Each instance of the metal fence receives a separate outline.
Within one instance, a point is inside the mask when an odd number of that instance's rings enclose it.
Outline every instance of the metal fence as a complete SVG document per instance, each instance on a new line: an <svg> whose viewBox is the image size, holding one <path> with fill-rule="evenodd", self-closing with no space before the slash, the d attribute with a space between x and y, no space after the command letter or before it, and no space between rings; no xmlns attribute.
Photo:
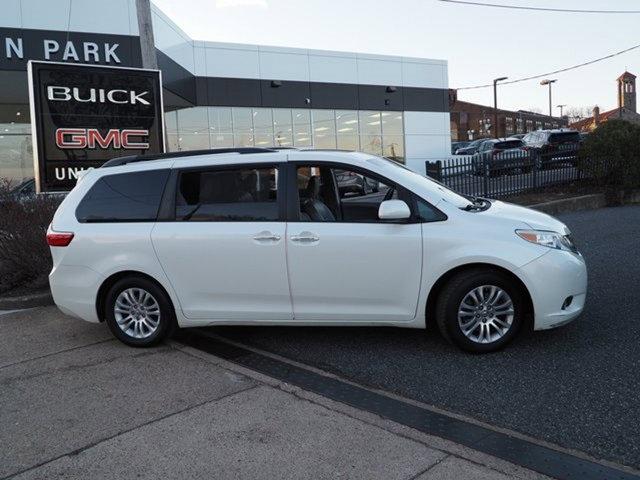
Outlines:
<svg viewBox="0 0 640 480"><path fill-rule="evenodd" d="M427 175L443 183L457 192L468 195L497 198L535 190L554 185L572 182L583 178L583 174L578 166L577 150L572 150L550 153L543 153L533 150L526 151L501 152L496 154L464 156L453 156L447 159L434 162L426 162Z"/></svg>

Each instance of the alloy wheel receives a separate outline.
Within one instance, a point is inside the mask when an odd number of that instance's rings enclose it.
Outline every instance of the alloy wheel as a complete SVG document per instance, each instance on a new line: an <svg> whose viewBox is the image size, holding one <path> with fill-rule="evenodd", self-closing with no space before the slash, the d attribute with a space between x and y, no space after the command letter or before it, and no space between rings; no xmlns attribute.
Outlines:
<svg viewBox="0 0 640 480"><path fill-rule="evenodd" d="M148 292L141 288L129 288L120 292L115 301L114 310L115 319L119 328L127 335L133 338L140 339L148 338L156 332L160 323L160 307L156 299Z"/></svg>
<svg viewBox="0 0 640 480"><path fill-rule="evenodd" d="M483 285L473 289L464 296L458 308L458 325L464 335L473 342L483 344L495 342L505 336L512 326L514 317L514 307L513 302L509 295L502 288L492 285Z"/></svg>

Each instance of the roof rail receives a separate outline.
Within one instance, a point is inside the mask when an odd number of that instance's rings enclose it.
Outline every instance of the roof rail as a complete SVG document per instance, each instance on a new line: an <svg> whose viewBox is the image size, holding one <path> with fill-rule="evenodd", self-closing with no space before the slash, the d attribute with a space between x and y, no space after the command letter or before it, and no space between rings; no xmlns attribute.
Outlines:
<svg viewBox="0 0 640 480"><path fill-rule="evenodd" d="M173 152L145 155L141 155L118 157L109 160L100 167L105 168L124 165L137 162L163 159L167 159L205 155L231 153L245 154L256 153L263 153L276 152L276 149L253 147L239 147L235 148L221 148Z"/></svg>

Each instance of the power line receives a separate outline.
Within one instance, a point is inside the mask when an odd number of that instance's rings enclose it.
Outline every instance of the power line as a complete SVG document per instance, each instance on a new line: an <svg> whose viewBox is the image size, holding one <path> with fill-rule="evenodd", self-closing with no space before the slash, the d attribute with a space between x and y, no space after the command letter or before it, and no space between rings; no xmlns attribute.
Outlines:
<svg viewBox="0 0 640 480"><path fill-rule="evenodd" d="M572 9L547 8L543 7L520 6L514 5L505 5L489 3L467 1L463 0L437 0L441 2L477 6L499 8L536 11L560 12L563 13L576 13L599 14L640 14L640 10L594 10Z"/></svg>
<svg viewBox="0 0 640 480"><path fill-rule="evenodd" d="M579 64L545 73L502 82L501 85L518 83L530 80L537 79L554 75L597 63L598 62L612 58L636 49L640 48L640 44L638 44L623 50L586 62ZM466 90L493 87L493 83L487 84L473 86L469 86L457 88L457 90Z"/></svg>

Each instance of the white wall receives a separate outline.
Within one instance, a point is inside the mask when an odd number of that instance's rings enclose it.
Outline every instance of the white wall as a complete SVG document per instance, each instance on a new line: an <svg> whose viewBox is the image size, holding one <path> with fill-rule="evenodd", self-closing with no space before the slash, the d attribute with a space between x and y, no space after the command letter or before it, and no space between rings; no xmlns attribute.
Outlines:
<svg viewBox="0 0 640 480"><path fill-rule="evenodd" d="M138 35L138 26L136 12L135 0L80 0L73 1L69 0L2 0L0 7L0 27L83 32L109 34L132 35Z"/></svg>

